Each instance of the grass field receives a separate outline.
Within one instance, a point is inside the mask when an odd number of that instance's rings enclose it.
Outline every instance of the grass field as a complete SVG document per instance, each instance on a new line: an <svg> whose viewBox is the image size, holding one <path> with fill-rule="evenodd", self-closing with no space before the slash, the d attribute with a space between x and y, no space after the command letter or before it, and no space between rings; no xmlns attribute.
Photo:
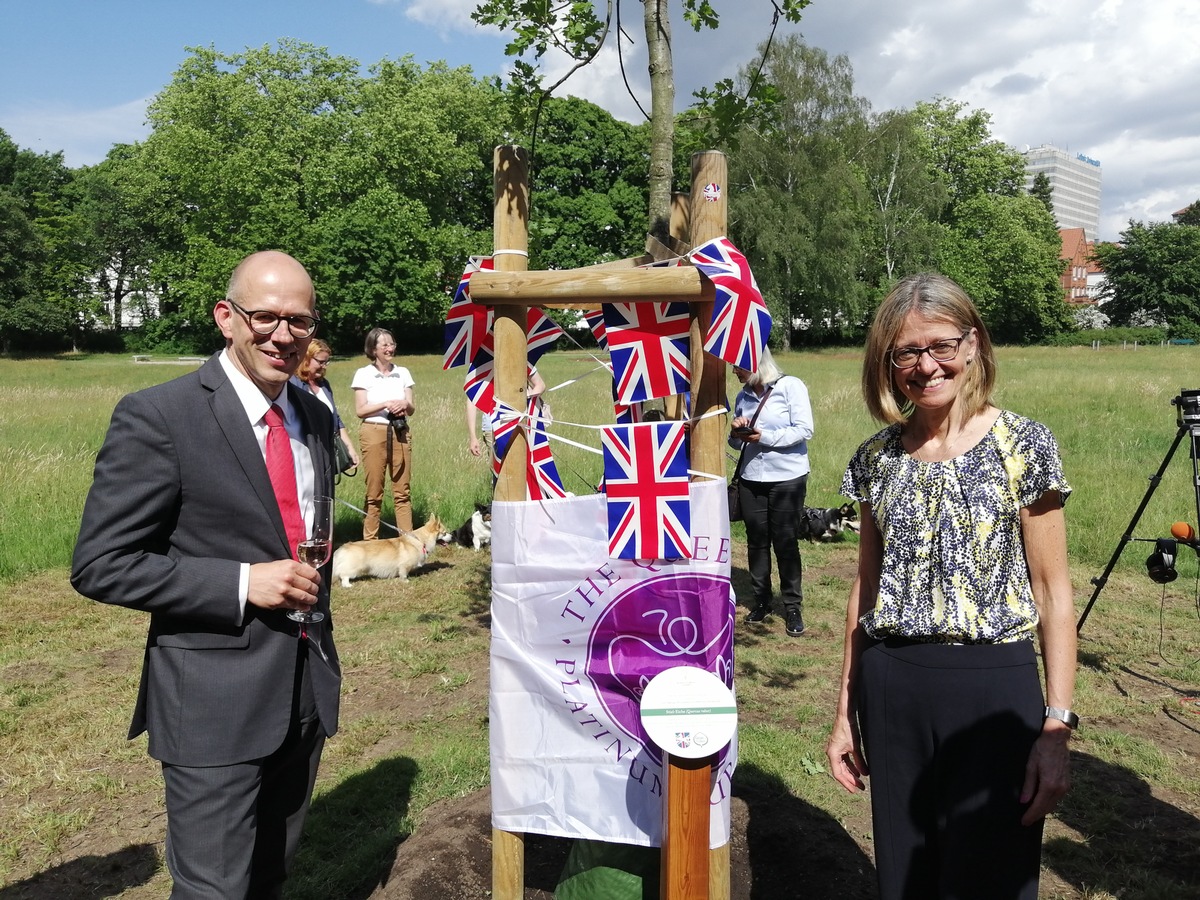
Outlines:
<svg viewBox="0 0 1200 900"><path fill-rule="evenodd" d="M0 898L163 897L161 782L142 740L123 740L136 686L146 623L140 615L83 601L67 585L67 567L91 471L112 407L122 394L182 374L190 363L109 356L0 361L0 676ZM1178 581L1159 587L1145 577L1146 538L1164 537L1177 519L1199 526L1190 440L1184 437L1083 631L1076 707L1086 719L1074 741L1076 786L1048 828L1043 897L1100 899L1200 897L1200 627L1196 554L1180 553ZM386 869L432 804L467 794L487 784L487 678L489 574L487 555L449 549L425 573L407 582L366 582L333 593L346 672L343 728L327 750L299 873L288 890L292 898L380 897ZM1081 611L1178 432L1172 398L1200 385L1200 349L1174 347L1127 350L1001 348L998 404L1048 423L1059 440L1074 493L1065 512L1077 607ZM853 541L804 547L807 638L789 641L776 618L759 627L738 626L737 653L742 786L778 791L831 819L869 854L870 831L865 799L844 794L826 774L823 753L840 659L841 620L854 562ZM442 373L438 357L404 358L417 381L414 429L414 500L418 522L434 511L455 525L489 492L488 464L467 454L460 373ZM781 368L808 383L816 420L809 503L835 506L843 466L858 443L876 429L863 410L858 387L860 355L855 349L781 355ZM607 381L579 351L547 356L539 366L549 385L579 380L548 395L558 432L583 444L598 441L570 423L598 423L610 417ZM554 445L566 488L582 494L599 480L599 457L578 448ZM349 381L360 360L336 360L329 374L343 412L352 410ZM359 515L341 505L338 540L358 538ZM338 499L362 506L362 477L340 481ZM745 584L745 560L735 525L735 588ZM86 894L65 886L80 880L107 885Z"/></svg>

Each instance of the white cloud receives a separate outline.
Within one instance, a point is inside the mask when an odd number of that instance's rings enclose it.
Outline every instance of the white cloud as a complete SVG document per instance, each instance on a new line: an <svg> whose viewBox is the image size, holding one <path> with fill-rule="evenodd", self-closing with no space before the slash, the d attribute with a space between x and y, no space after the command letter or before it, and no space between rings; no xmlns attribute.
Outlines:
<svg viewBox="0 0 1200 900"><path fill-rule="evenodd" d="M444 34L452 31L473 31L478 28L470 17L477 5L478 0L409 0L405 4L405 17L432 27ZM404 0L370 0L375 3L389 3L404 2Z"/></svg>
<svg viewBox="0 0 1200 900"><path fill-rule="evenodd" d="M147 136L149 130L145 123L146 108L151 98L143 98L109 108L89 110L56 107L39 109L15 107L0 110L0 125L19 147L39 153L63 151L65 165L72 167L95 164L103 160L114 144L135 142Z"/></svg>

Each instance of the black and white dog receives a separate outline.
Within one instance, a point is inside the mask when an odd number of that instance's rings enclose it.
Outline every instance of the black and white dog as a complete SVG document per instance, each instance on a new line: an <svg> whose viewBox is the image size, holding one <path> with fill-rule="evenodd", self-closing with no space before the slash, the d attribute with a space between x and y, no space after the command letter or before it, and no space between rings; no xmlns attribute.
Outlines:
<svg viewBox="0 0 1200 900"><path fill-rule="evenodd" d="M831 541L837 539L846 529L857 534L860 526L856 504L847 503L835 508L824 508L806 507L802 510L799 531L802 538L819 541Z"/></svg>
<svg viewBox="0 0 1200 900"><path fill-rule="evenodd" d="M445 536L445 543L457 543L465 547L470 547L477 551L491 542L491 508L490 503L476 503L476 509L469 519L453 532Z"/></svg>

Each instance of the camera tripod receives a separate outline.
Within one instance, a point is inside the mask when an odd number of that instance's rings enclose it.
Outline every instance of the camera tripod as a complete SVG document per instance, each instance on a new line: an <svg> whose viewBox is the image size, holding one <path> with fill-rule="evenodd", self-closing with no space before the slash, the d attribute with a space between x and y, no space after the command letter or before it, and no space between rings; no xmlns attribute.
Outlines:
<svg viewBox="0 0 1200 900"><path fill-rule="evenodd" d="M1170 402L1178 408L1178 429L1175 438L1157 471L1149 480L1149 486L1128 525L1102 574L1091 581L1095 588L1077 624L1077 633L1081 631L1091 611L1127 544L1134 539L1133 531L1150 501L1183 438L1189 435L1197 520L1200 526L1200 390L1184 391ZM1189 545L1200 554L1200 536L1195 536L1187 540L1178 541Z"/></svg>

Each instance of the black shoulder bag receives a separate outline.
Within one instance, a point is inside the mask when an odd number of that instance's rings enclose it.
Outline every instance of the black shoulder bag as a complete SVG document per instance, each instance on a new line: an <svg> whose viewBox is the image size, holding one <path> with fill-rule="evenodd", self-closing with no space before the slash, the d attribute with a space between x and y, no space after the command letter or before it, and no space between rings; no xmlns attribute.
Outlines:
<svg viewBox="0 0 1200 900"><path fill-rule="evenodd" d="M728 496L728 504L730 521L743 521L743 516L740 506L740 496L738 487L746 449L745 440L738 459L733 478L727 486ZM751 432L761 412L776 383L772 382L767 388L748 426Z"/></svg>

